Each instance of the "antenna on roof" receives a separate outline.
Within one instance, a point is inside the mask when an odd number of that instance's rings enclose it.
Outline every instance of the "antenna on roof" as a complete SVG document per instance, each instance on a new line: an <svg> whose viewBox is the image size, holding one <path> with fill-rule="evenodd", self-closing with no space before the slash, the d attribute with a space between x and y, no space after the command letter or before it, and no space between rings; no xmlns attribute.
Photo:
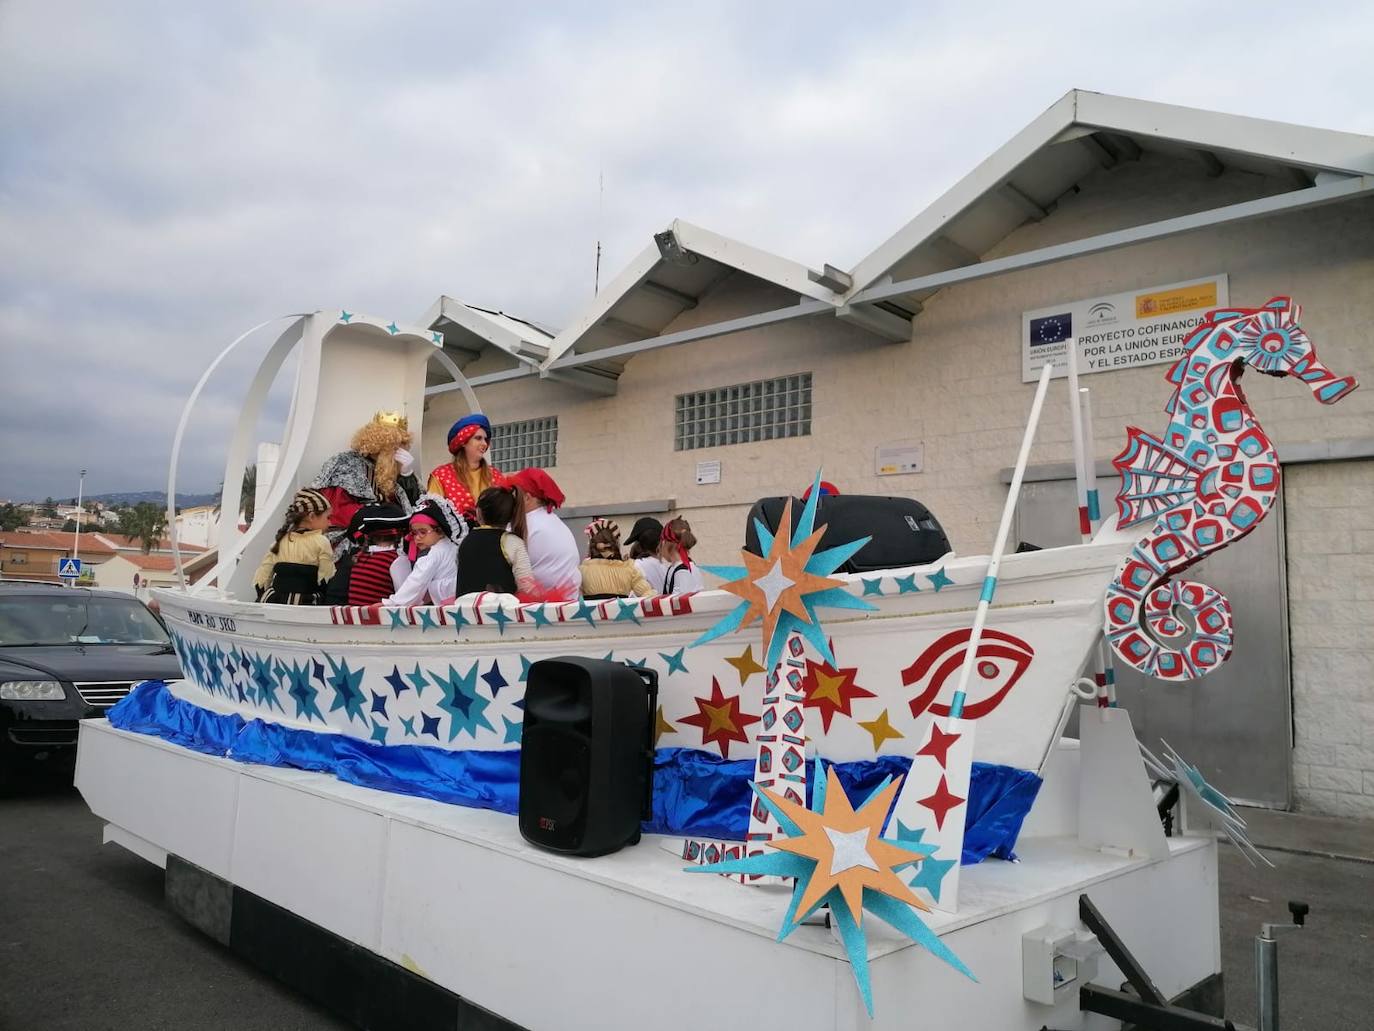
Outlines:
<svg viewBox="0 0 1374 1031"><path fill-rule="evenodd" d="M597 232L595 266L594 283L594 297L599 293L599 271L601 252L600 232L604 199L604 167L599 169L598 184L598 201Z"/></svg>

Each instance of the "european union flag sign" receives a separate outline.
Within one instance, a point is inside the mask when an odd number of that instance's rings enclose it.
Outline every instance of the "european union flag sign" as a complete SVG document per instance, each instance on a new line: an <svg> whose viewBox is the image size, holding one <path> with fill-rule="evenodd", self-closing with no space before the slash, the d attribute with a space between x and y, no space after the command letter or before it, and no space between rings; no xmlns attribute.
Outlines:
<svg viewBox="0 0 1374 1031"><path fill-rule="evenodd" d="M1063 313L1029 320L1029 342L1032 347L1039 345L1056 343L1069 339L1073 334L1071 313Z"/></svg>

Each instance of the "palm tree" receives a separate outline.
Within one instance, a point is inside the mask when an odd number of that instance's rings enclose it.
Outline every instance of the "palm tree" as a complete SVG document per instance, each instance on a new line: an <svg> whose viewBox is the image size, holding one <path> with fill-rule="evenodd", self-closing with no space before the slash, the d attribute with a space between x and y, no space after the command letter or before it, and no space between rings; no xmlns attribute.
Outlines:
<svg viewBox="0 0 1374 1031"><path fill-rule="evenodd" d="M252 524L255 513L255 502L257 473L256 465L251 465L245 469L240 492L240 509L247 524Z"/></svg>

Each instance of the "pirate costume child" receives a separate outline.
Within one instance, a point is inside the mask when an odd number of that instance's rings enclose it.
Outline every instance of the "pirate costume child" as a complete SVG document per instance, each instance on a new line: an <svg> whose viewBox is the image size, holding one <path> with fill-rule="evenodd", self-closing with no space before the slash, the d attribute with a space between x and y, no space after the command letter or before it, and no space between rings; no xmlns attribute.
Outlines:
<svg viewBox="0 0 1374 1031"><path fill-rule="evenodd" d="M263 559L253 578L259 602L274 604L313 605L323 601L325 583L335 574L332 546L322 532L329 524L330 502L320 491L307 488L298 491L287 509L284 523L277 532L275 541Z"/></svg>

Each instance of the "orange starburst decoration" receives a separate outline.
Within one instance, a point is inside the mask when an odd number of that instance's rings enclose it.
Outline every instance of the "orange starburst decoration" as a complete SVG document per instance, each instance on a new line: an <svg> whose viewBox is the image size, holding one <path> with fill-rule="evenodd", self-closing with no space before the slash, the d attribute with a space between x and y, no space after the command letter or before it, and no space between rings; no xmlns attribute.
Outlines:
<svg viewBox="0 0 1374 1031"><path fill-rule="evenodd" d="M757 556L744 551L741 556L745 564L746 576L721 585L721 589L740 597L748 606L739 625L746 628L762 618L764 642L772 642L780 617L788 612L802 623L812 623L812 616L802 600L809 594L845 586L844 581L807 572L806 568L826 529L823 525L795 545L791 544L786 528L791 527L791 498L785 503L779 525L783 529L774 537L768 556Z"/></svg>
<svg viewBox="0 0 1374 1031"><path fill-rule="evenodd" d="M759 789L799 827L800 835L771 840L768 844L777 849L816 860L817 865L798 903L798 911L807 912L834 888L838 888L857 923L862 923L862 892L866 887L926 911L930 910L893 871L894 866L912 862L912 852L881 838L882 826L901 781L892 781L856 812L837 779L833 764L828 770L823 810L816 812L762 788Z"/></svg>

